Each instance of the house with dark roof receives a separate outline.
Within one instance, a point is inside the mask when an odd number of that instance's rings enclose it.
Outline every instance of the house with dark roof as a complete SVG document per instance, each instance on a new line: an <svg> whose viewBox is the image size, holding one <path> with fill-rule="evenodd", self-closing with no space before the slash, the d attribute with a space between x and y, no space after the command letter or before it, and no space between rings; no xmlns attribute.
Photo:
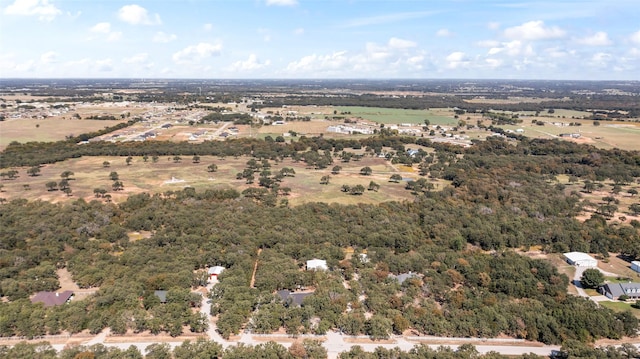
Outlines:
<svg viewBox="0 0 640 359"><path fill-rule="evenodd" d="M161 304L162 302L163 304L167 302L167 292L169 291L163 290L156 290L155 292L154 290L154 295L156 295L159 299Z"/></svg>
<svg viewBox="0 0 640 359"><path fill-rule="evenodd" d="M640 299L640 283L634 282L629 283L608 283L602 286L601 290L604 295L610 299L615 300L619 299L620 296L625 295L629 297L629 299Z"/></svg>
<svg viewBox="0 0 640 359"><path fill-rule="evenodd" d="M57 292L52 292L44 291L38 292L31 300L32 303L36 303L40 302L44 304L45 307L58 306L67 303L71 300L73 296L73 291L67 290L59 293Z"/></svg>
<svg viewBox="0 0 640 359"><path fill-rule="evenodd" d="M287 306L291 306L298 307L302 305L304 299L309 296L313 294L312 292L307 292L301 293L291 292L288 290L281 290L276 292L276 293L285 304Z"/></svg>

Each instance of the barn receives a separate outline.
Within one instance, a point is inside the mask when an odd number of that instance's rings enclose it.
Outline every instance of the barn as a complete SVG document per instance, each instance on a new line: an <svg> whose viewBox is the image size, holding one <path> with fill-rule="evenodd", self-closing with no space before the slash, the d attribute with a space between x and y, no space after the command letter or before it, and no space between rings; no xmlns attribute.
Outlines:
<svg viewBox="0 0 640 359"><path fill-rule="evenodd" d="M213 280L214 278L218 279L217 278L225 269L224 267L220 266L213 266L215 267L210 267L208 270L209 280Z"/></svg>
<svg viewBox="0 0 640 359"><path fill-rule="evenodd" d="M632 261L631 264L631 269L637 272L640 272L640 261Z"/></svg>
<svg viewBox="0 0 640 359"><path fill-rule="evenodd" d="M569 264L574 265L580 267L597 267L597 260L589 255L585 253L581 252L569 252L563 254Z"/></svg>

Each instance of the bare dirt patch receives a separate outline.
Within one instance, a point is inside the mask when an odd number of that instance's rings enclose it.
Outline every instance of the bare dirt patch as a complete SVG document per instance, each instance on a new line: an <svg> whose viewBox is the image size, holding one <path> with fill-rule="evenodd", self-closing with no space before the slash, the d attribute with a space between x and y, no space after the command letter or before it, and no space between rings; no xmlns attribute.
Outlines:
<svg viewBox="0 0 640 359"><path fill-rule="evenodd" d="M60 286L60 291L70 290L74 292L74 300L81 300L97 292L100 289L96 287L95 288L83 289L81 288L73 281L71 273L65 268L61 268L56 271L59 280Z"/></svg>

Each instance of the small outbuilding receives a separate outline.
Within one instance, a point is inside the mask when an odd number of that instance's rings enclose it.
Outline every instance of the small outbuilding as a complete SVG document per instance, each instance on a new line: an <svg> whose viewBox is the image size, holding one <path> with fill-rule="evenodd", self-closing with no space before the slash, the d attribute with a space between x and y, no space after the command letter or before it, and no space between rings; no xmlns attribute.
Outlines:
<svg viewBox="0 0 640 359"><path fill-rule="evenodd" d="M281 290L276 292L277 296L281 299L286 306L291 307L298 307L302 306L304 299L309 296L313 294L312 292L296 293L298 292L291 292L288 290Z"/></svg>
<svg viewBox="0 0 640 359"><path fill-rule="evenodd" d="M224 267L220 266L213 266L215 267L210 267L208 270L209 280L213 280L214 278L218 279L217 278L225 269Z"/></svg>
<svg viewBox="0 0 640 359"><path fill-rule="evenodd" d="M640 272L640 261L632 261L631 264L631 269L637 272Z"/></svg>
<svg viewBox="0 0 640 359"><path fill-rule="evenodd" d="M569 252L563 254L569 264L574 265L580 267L597 267L597 260L589 255L585 253L581 252Z"/></svg>
<svg viewBox="0 0 640 359"><path fill-rule="evenodd" d="M326 260L316 259L311 259L313 260L308 260L306 263L306 269L309 270L320 270L324 271L328 270L328 268Z"/></svg>

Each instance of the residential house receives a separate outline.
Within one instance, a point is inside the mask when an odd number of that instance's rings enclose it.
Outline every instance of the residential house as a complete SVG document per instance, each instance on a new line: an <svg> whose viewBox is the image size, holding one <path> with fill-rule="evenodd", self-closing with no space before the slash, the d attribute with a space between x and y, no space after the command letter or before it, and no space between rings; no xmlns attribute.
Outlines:
<svg viewBox="0 0 640 359"><path fill-rule="evenodd" d="M313 260L309 260L306 262L306 266L307 270L321 270L325 271L329 269L328 268L326 260L316 259L311 259Z"/></svg>
<svg viewBox="0 0 640 359"><path fill-rule="evenodd" d="M302 305L304 299L309 296L313 294L312 292L307 292L301 293L291 292L288 290L282 290L275 292L281 299L285 304L287 306L293 306L298 307Z"/></svg>
<svg viewBox="0 0 640 359"><path fill-rule="evenodd" d="M210 267L208 270L209 280L213 280L215 278L217 279L220 274L225 270L225 268L221 266L213 266L215 267Z"/></svg>
<svg viewBox="0 0 640 359"><path fill-rule="evenodd" d="M163 304L167 302L167 295L168 291L164 290L156 290L155 292L154 290L154 295L156 295L159 299L161 304L162 302Z"/></svg>
<svg viewBox="0 0 640 359"><path fill-rule="evenodd" d="M37 293L31 300L32 303L36 303L40 302L44 304L45 307L58 306L67 303L71 300L73 296L73 291L68 290L61 292L54 292L42 291Z"/></svg>
<svg viewBox="0 0 640 359"><path fill-rule="evenodd" d="M621 295L626 295L630 299L636 300L640 298L640 283L634 282L629 283L608 283L602 286L601 289L602 294L603 294L610 299L615 300L619 299Z"/></svg>

